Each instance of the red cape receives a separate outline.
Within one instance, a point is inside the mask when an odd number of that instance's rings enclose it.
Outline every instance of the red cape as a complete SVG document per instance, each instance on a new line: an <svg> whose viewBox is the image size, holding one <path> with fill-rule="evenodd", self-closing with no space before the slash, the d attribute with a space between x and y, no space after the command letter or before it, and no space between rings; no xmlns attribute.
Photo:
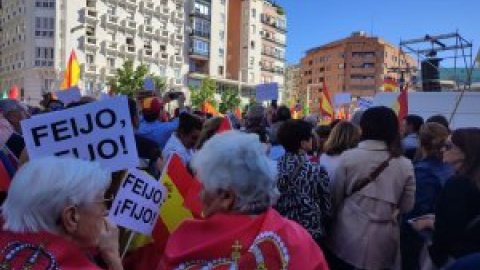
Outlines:
<svg viewBox="0 0 480 270"><path fill-rule="evenodd" d="M55 270L59 269L64 270L102 270L90 261L80 249L74 244L66 240L59 236L44 232L40 233L16 233L0 230L0 269L22 269L23 266L30 266L29 270L41 270L50 269Z"/></svg>
<svg viewBox="0 0 480 270"><path fill-rule="evenodd" d="M208 269L230 269L231 264L237 264L237 269L291 269L314 270L329 270L322 252L305 229L296 223L282 217L274 209L270 209L265 213L256 217L245 215L219 214L205 220L185 220L170 237L166 247L164 256L158 270L183 269L199 269L208 264L213 267ZM258 268L262 264L267 268Z"/></svg>

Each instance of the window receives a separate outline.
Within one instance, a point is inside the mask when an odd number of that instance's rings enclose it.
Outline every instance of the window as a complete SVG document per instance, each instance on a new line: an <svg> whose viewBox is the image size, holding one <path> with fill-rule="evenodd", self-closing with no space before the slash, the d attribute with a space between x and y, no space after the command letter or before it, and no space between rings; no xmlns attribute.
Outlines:
<svg viewBox="0 0 480 270"><path fill-rule="evenodd" d="M210 6L206 3L201 2L197 1L195 1L194 6L194 12L197 14L203 15L209 17L210 15Z"/></svg>
<svg viewBox="0 0 480 270"><path fill-rule="evenodd" d="M225 39L225 31L221 30L220 29L219 36L221 41L224 41Z"/></svg>
<svg viewBox="0 0 480 270"><path fill-rule="evenodd" d="M180 69L176 68L174 70L174 74L175 78L180 79L181 79L181 76Z"/></svg>
<svg viewBox="0 0 480 270"><path fill-rule="evenodd" d="M251 49L255 49L255 41L251 41Z"/></svg>
<svg viewBox="0 0 480 270"><path fill-rule="evenodd" d="M116 6L112 5L108 5L107 8L107 14L110 15L116 15Z"/></svg>
<svg viewBox="0 0 480 270"><path fill-rule="evenodd" d="M94 55L88 54L86 56L86 60L87 64L94 64L95 58L94 60Z"/></svg>
<svg viewBox="0 0 480 270"><path fill-rule="evenodd" d="M38 8L47 8L51 9L55 8L55 0L36 0L35 3L35 7Z"/></svg>
<svg viewBox="0 0 480 270"><path fill-rule="evenodd" d="M203 55L208 56L209 54L209 45L207 42L199 40L194 40L193 43L193 48L194 52Z"/></svg>
<svg viewBox="0 0 480 270"><path fill-rule="evenodd" d="M52 47L36 47L35 50L35 66L39 67L52 66L53 66L54 54L54 48ZM13 63L13 55L10 60L10 63Z"/></svg>
<svg viewBox="0 0 480 270"><path fill-rule="evenodd" d="M225 15L226 14L222 13L220 15L220 23L225 24Z"/></svg>
<svg viewBox="0 0 480 270"><path fill-rule="evenodd" d="M252 34L256 34L256 26L255 25L251 25L252 27Z"/></svg>
<svg viewBox="0 0 480 270"><path fill-rule="evenodd" d="M254 7L252 10L252 18L256 18L256 10Z"/></svg>
<svg viewBox="0 0 480 270"><path fill-rule="evenodd" d="M54 36L54 32L55 24L54 18L48 17L36 17L35 20L35 36L38 37L52 37Z"/></svg>
<svg viewBox="0 0 480 270"><path fill-rule="evenodd" d="M224 49L223 48L219 48L219 56L220 58L224 58Z"/></svg>
<svg viewBox="0 0 480 270"><path fill-rule="evenodd" d="M223 75L224 71L224 67L222 66L218 66L218 75Z"/></svg>
<svg viewBox="0 0 480 270"><path fill-rule="evenodd" d="M109 68L115 68L115 58L111 57L110 57L108 58L107 59L107 63Z"/></svg>

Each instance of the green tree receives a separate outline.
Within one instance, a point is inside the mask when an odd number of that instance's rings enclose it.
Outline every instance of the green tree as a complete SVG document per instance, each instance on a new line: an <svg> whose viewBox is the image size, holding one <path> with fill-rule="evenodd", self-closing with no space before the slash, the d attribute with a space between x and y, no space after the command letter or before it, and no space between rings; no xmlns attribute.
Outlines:
<svg viewBox="0 0 480 270"><path fill-rule="evenodd" d="M241 98L240 98L237 90L230 86L227 86L225 90L223 92L221 96L221 102L219 107L219 111L223 114L227 112L228 111L233 111L234 109L239 107L241 103Z"/></svg>
<svg viewBox="0 0 480 270"><path fill-rule="evenodd" d="M166 80L158 75L150 74L150 76L149 77L154 81L155 89L158 94L163 94L166 88Z"/></svg>
<svg viewBox="0 0 480 270"><path fill-rule="evenodd" d="M197 108L201 108L204 103L209 102L212 106L216 107L217 103L215 99L215 94L217 90L217 86L215 81L208 77L201 82L200 88L192 88L190 89L192 105Z"/></svg>
<svg viewBox="0 0 480 270"><path fill-rule="evenodd" d="M115 93L120 94L126 95L130 97L134 97L136 93L137 93L143 89L144 78L150 77L154 81L155 87L158 92L162 92L165 88L165 80L159 76L149 74L149 70L148 66L143 64L138 66L134 69L134 63L130 59L123 64L122 68L117 68L117 74L115 78L109 81L109 86L114 89Z"/></svg>

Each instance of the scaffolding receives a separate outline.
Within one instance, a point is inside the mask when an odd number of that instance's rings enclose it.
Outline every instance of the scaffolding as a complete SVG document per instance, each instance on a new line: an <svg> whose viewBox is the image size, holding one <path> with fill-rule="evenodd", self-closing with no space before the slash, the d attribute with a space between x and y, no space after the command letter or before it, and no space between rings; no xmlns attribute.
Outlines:
<svg viewBox="0 0 480 270"><path fill-rule="evenodd" d="M472 42L467 41L464 37L460 36L458 30L454 33L435 35L428 35L428 34L421 38L402 41L401 40L399 45L402 52L413 54L417 57L418 67L422 61L436 58L440 58L442 60L449 59L453 59L454 67L454 80L457 87L459 86L458 67L459 65L463 66L467 73L466 81L463 81L463 89L457 89L462 91L471 90L472 76L475 61L473 53L473 49ZM463 63L459 63L459 60L463 60ZM438 67L431 65L436 69ZM428 60L426 63L431 64Z"/></svg>

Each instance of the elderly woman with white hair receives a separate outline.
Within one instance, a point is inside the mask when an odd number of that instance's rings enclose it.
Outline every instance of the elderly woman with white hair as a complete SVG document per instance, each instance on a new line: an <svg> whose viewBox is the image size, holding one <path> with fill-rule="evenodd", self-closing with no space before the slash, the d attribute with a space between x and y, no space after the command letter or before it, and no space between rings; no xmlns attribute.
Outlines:
<svg viewBox="0 0 480 270"><path fill-rule="evenodd" d="M102 269L90 260L87 251L97 249L101 258L107 265L108 269L117 270L123 269L119 255L118 234L117 228L106 220L108 200L104 199L104 194L110 184L110 174L100 168L98 164L80 160L67 158L48 157L31 161L22 167L16 174L11 184L7 198L1 209L2 227L0 231L0 269L50 269L75 270L79 269L90 270Z"/></svg>
<svg viewBox="0 0 480 270"><path fill-rule="evenodd" d="M276 186L276 168L265 154L265 146L260 143L257 135L241 133L235 130L213 136L193 158L192 166L203 185L202 197L205 219L184 221L169 239L159 269L218 269L215 267L226 267L230 269L328 269L322 252L305 229L296 223L284 218L271 208L279 195Z"/></svg>

